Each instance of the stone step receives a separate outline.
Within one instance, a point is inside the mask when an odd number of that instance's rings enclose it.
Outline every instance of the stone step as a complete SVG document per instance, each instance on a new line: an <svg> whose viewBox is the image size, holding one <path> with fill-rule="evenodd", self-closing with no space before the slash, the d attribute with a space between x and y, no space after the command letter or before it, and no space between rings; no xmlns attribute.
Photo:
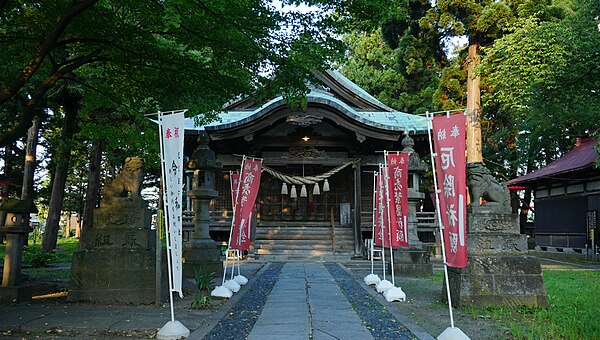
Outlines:
<svg viewBox="0 0 600 340"><path fill-rule="evenodd" d="M324 240L331 241L332 237L331 233L292 233L288 232L280 233L257 233L255 239L260 240L309 240L313 241L318 240ZM353 241L354 237L353 233L336 233L335 236L336 241L341 240Z"/></svg>
<svg viewBox="0 0 600 340"><path fill-rule="evenodd" d="M287 244L269 243L271 244L258 243L256 247L263 250L302 250L307 251L320 250L324 250L328 251L333 250L333 246L330 244ZM354 249L354 245L349 243L344 244L336 244L335 250L349 250Z"/></svg>
<svg viewBox="0 0 600 340"><path fill-rule="evenodd" d="M351 260L353 261L344 262L343 264L348 268L352 270L363 271L370 271L371 269L371 261L363 260ZM375 260L374 262L373 260L373 265L376 272L378 272L382 271L382 261L380 260ZM387 260L386 258L386 262L388 262Z"/></svg>
<svg viewBox="0 0 600 340"><path fill-rule="evenodd" d="M335 262L343 262L347 261L352 257L352 253L336 253L337 254L329 253L302 254L292 253L284 253L268 254L260 255L259 260L263 261L278 262L308 262L312 261Z"/></svg>
<svg viewBox="0 0 600 340"><path fill-rule="evenodd" d="M258 241L274 241L297 242L322 243L331 243L332 239L331 235L322 235L319 237L301 237L294 235L280 235L276 237L264 237L260 235L256 235L255 239ZM345 235L335 235L335 242L354 242L354 236L352 235L349 236Z"/></svg>
<svg viewBox="0 0 600 340"><path fill-rule="evenodd" d="M263 244L275 244L298 245L314 245L318 244L325 245L333 244L333 243L331 238L311 239L264 239L256 238L256 243ZM353 239L341 239L335 238L335 244L354 244Z"/></svg>
<svg viewBox="0 0 600 340"><path fill-rule="evenodd" d="M281 260L285 261L289 260L289 256L295 256L299 259L304 259L323 260L323 256L333 256L332 233L331 226L315 225L307 226L276 226L270 227L262 226L257 228L255 237L257 253L263 260L265 256L276 256ZM354 250L354 233L351 228L343 227L335 229L335 234L336 254L342 252L350 254L343 259L349 259Z"/></svg>

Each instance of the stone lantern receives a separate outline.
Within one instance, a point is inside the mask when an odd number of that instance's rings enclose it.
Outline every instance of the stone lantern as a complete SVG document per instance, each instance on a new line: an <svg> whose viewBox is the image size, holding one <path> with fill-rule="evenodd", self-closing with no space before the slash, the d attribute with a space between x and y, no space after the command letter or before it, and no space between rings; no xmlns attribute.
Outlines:
<svg viewBox="0 0 600 340"><path fill-rule="evenodd" d="M215 171L220 171L223 165L217 161L215 154L209 147L210 138L206 132L201 131L198 140L199 145L196 150L192 153L188 165L188 169L193 170L192 185L192 189L186 194L191 198L194 215L194 233L192 239L185 244L183 254L185 260L184 267L184 276L189 277L193 277L196 269L204 268L219 275L223 272L222 263L220 259L220 251L217 246L216 242L211 239L209 232L210 216L209 212L211 200L217 197L218 193L215 189L214 183Z"/></svg>
<svg viewBox="0 0 600 340"><path fill-rule="evenodd" d="M29 226L30 213L37 213L37 209L31 200L8 199L0 207L0 211L4 212L5 218L4 225L0 228L0 232L5 232L7 240L4 261L4 267L2 281L2 286L0 289L0 300L5 301L15 301L19 302L31 299L31 287L20 285L23 249L23 245L29 234L33 229Z"/></svg>
<svg viewBox="0 0 600 340"><path fill-rule="evenodd" d="M11 183L10 179L6 176L2 174L0 174L0 205L1 205L8 200L8 187ZM0 226L4 226L4 220L5 212L0 210ZM0 242L3 241L4 237L2 233L0 233Z"/></svg>
<svg viewBox="0 0 600 340"><path fill-rule="evenodd" d="M426 167L421 161L420 156L413 150L414 141L410 136L406 135L402 142L403 150L401 152L409 154L408 174L409 174L408 193L408 229L409 249L400 248L394 254L394 266L395 273L402 275L415 275L420 276L432 274L432 266L429 261L429 253L423 249L422 242L418 239L417 230L417 218L416 214L419 209L424 198L424 194L419 191L420 176L425 173Z"/></svg>

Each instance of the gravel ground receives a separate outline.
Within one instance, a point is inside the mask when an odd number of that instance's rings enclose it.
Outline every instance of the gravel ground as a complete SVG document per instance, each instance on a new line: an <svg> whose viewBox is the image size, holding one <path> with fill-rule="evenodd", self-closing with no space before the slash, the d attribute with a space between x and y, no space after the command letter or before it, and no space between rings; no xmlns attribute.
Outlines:
<svg viewBox="0 0 600 340"><path fill-rule="evenodd" d="M362 321L368 328L375 339L414 339L413 334L376 300L358 284L356 277L349 274L336 263L327 263L325 265L355 310Z"/></svg>
<svg viewBox="0 0 600 340"><path fill-rule="evenodd" d="M405 316L430 334L435 337L442 333L450 324L448 305L440 302L443 289L441 281L435 281L429 278L409 277L403 277L395 276L396 285L401 287L406 294L407 298L406 302L392 302L390 308ZM485 340L512 339L508 326L495 321L484 315L475 314L467 309L453 309L455 327L459 328L472 339ZM355 270L356 279L363 279L370 271Z"/></svg>
<svg viewBox="0 0 600 340"><path fill-rule="evenodd" d="M261 312L282 268L285 263L272 263L262 274L252 286L237 302L227 313L226 316L203 338L208 340L215 339L245 339L252 329Z"/></svg>

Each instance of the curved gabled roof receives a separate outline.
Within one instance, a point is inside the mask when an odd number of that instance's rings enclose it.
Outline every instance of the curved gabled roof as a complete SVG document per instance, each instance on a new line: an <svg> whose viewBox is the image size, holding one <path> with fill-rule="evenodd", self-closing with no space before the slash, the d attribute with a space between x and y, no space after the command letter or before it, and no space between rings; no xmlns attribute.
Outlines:
<svg viewBox="0 0 600 340"><path fill-rule="evenodd" d="M307 97L308 106L326 107L342 115L346 119L373 129L385 132L400 133L406 131L418 134L424 134L427 130L427 121L426 117L414 115L394 110L379 101L336 71L328 71L314 74L322 82L323 88L313 87ZM278 110L288 106L283 96L278 96L257 107L247 107L248 98L244 98L237 101L240 105L233 103L228 105L229 111L219 113L219 120L199 127L194 126L193 118L186 119L186 130L205 130L209 132L216 132L242 128L245 125L262 119Z"/></svg>
<svg viewBox="0 0 600 340"><path fill-rule="evenodd" d="M598 140L591 138L583 141L570 151L560 158L544 167L520 177L508 181L507 184L512 185L527 185L551 177L563 175L573 172L589 168L593 168L599 155L595 148Z"/></svg>

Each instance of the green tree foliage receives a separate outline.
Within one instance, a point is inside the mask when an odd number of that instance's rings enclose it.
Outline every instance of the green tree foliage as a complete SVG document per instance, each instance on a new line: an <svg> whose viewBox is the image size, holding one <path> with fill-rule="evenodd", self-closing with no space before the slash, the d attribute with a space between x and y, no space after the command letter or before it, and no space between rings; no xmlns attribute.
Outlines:
<svg viewBox="0 0 600 340"><path fill-rule="evenodd" d="M581 128L584 122L597 120L598 60L597 26L599 5L597 0L576 0L574 7L571 1L547 0L496 1L490 0L447 0L435 1L407 0L389 4L388 16L373 15L373 19L382 29L384 39L393 49L386 49L376 40L378 33L358 34L347 38L350 44L350 59L344 70L351 78L380 96L383 101L398 108L402 98L398 89L406 85L408 93L420 89L414 83L406 84L412 65L416 68L436 62L439 81L428 82L440 84L432 95L428 109L447 110L466 107L467 51L458 51L456 58L448 60L444 51L449 49L452 38L464 36L468 38L469 45L482 46L485 57L477 47L476 58L484 58L481 87L483 112L482 120L484 157L495 172L505 178L515 176L517 168L524 167L531 171L536 163L543 164L571 148L573 141L568 139L586 130Z"/></svg>
<svg viewBox="0 0 600 340"><path fill-rule="evenodd" d="M341 54L341 43L335 39L335 28L331 16L320 17L314 13L280 12L270 2L243 0L189 1L175 0L152 2L136 0L119 1L95 0L50 1L0 1L0 95L0 148L14 143L24 137L34 117L40 118L45 127L55 129L53 133L43 133L57 149L60 144L79 144L85 147L72 149L71 159L87 160L87 150L92 144L103 143L105 169L119 168L127 156L135 155L145 157L150 169L158 167L156 127L142 113L187 108L189 116L199 114L200 120L206 122L215 119L215 113L227 101L236 96L264 89L265 93L280 92L294 102L306 92L305 77L316 68L326 67L328 59ZM60 127L64 111L58 95L66 90L78 97L75 136L67 141ZM66 188L77 187L68 177ZM55 158L58 152L50 150L51 157ZM49 210L48 215L56 216L57 212Z"/></svg>
<svg viewBox="0 0 600 340"><path fill-rule="evenodd" d="M392 49L384 42L380 30L370 34L363 32L356 31L343 37L348 46L348 59L342 68L342 72L353 81L387 105L402 111L414 113L423 113L432 107L432 95L438 86L437 63L423 55L425 50L418 48L418 42L408 37L399 42L397 48ZM423 60L429 60L429 63L424 63Z"/></svg>
<svg viewBox="0 0 600 340"><path fill-rule="evenodd" d="M485 97L487 106L494 109L505 122L495 131L495 139L502 140L498 136L517 133L515 146L519 156L516 164L529 164L539 167L551 161L572 148L575 136L598 129L597 123L600 116L600 97L598 93L600 86L600 34L599 27L600 3L596 0L582 0L576 2L572 12L562 19L543 21L534 16L525 18L514 27L512 31L485 50L482 68L489 91Z"/></svg>
<svg viewBox="0 0 600 340"><path fill-rule="evenodd" d="M219 109L224 102L237 95L253 91L270 80L258 74L265 70L276 76L275 89L292 89L291 93L298 93L303 82L296 79L299 74L309 74L307 69L322 66L327 58L341 49L331 37L331 30L316 27L323 22L308 14L278 12L270 3L244 0L196 1L192 2L177 0L154 2L132 0L117 2L102 0L83 0L70 2L49 0L43 1L2 2L0 9L0 49L3 61L0 76L0 108L3 134L0 138L2 146L23 136L33 116L43 114L36 110L55 86L65 82L74 83L89 90L85 97L85 107L88 111L115 106L127 111L145 112L157 109L189 108L193 115ZM285 78L294 81L287 85ZM206 120L215 117L207 114Z"/></svg>

